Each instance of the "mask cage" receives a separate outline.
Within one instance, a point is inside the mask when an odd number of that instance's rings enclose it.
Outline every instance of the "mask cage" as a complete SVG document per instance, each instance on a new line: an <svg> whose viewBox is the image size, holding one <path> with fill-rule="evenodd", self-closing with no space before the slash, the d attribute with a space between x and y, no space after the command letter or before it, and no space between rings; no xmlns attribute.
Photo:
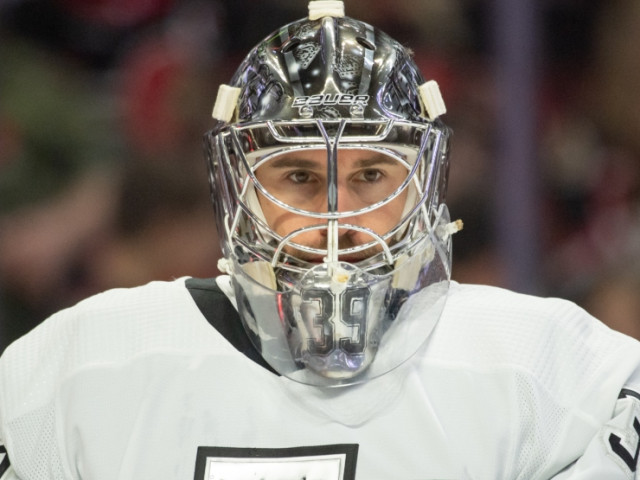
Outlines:
<svg viewBox="0 0 640 480"><path fill-rule="evenodd" d="M339 255L348 255L376 245L382 246L382 252L358 263L359 267L369 271L391 268L400 256L409 251L432 229L437 209L444 200L443 195L447 172L448 129L438 122L421 124L405 121L299 120L295 121L271 121L224 127L219 132L208 132L206 139L209 154L210 178L219 231L223 237L223 252L225 257L235 256L241 264L256 261L269 262L273 268L302 273L311 267L310 263L282 251L287 243L300 251L325 256L329 253L326 249L315 249L295 243L296 231L286 237L279 236L265 222L250 199L252 193L258 191L273 202L294 213L318 219L318 224L304 229L327 229L332 222L340 227L367 231L366 227L348 224L348 217L374 210L390 201L411 185L417 192L415 204L408 209L395 227L381 236L367 230L372 240L366 244L338 251ZM300 210L280 202L259 184L253 172L263 163L274 156L296 150L327 149L329 159L338 149L360 149L382 152L404 162L409 172L406 179L392 195L364 209L347 212L328 211L323 213Z"/></svg>

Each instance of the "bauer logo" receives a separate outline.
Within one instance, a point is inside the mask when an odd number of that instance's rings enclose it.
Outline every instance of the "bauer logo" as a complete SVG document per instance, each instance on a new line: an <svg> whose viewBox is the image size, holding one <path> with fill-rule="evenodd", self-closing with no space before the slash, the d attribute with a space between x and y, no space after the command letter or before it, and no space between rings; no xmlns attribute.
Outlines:
<svg viewBox="0 0 640 480"><path fill-rule="evenodd" d="M359 105L363 106L367 105L370 97L367 95L337 94L327 94L295 97L293 103L292 107L304 107L327 106L348 106Z"/></svg>

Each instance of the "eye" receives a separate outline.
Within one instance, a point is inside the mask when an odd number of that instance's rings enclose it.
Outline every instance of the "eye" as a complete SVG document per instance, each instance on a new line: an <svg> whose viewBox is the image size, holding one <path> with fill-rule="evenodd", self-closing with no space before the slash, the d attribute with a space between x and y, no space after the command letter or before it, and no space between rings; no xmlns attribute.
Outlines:
<svg viewBox="0 0 640 480"><path fill-rule="evenodd" d="M383 172L377 169L364 169L357 174L355 178L358 181L369 183L374 183L382 179L383 175Z"/></svg>
<svg viewBox="0 0 640 480"><path fill-rule="evenodd" d="M310 173L306 171L294 171L287 174L287 179L296 184L302 184L309 183L312 179Z"/></svg>

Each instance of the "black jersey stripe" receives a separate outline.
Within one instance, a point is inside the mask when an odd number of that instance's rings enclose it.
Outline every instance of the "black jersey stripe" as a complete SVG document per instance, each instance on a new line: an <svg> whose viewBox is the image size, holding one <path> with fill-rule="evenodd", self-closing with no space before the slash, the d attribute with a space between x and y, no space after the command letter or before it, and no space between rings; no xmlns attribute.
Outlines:
<svg viewBox="0 0 640 480"><path fill-rule="evenodd" d="M242 324L237 310L217 285L215 278L205 279L190 278L186 280L186 287L203 315L212 326L237 350L256 363L273 373L278 373L264 360L247 335Z"/></svg>
<svg viewBox="0 0 640 480"><path fill-rule="evenodd" d="M637 392L629 389L622 389L618 398L620 399L629 397L633 397L639 400L640 400L640 393Z"/></svg>
<svg viewBox="0 0 640 480"><path fill-rule="evenodd" d="M3 446L5 445L0 445L0 480L4 477L5 473L9 470L10 465L10 461L5 447Z"/></svg>

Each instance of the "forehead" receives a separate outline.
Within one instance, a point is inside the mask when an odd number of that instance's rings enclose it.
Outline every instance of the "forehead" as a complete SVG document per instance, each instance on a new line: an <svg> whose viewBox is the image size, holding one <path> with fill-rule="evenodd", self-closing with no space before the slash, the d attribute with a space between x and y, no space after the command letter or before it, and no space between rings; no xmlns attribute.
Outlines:
<svg viewBox="0 0 640 480"><path fill-rule="evenodd" d="M276 168L280 167L313 166L320 168L326 166L329 156L328 150L322 148L315 149L304 149L292 151L273 156L265 164L271 167ZM363 167L377 165L400 165L401 159L391 155L379 151L360 149L338 149L337 154L337 159L339 164L345 166Z"/></svg>

